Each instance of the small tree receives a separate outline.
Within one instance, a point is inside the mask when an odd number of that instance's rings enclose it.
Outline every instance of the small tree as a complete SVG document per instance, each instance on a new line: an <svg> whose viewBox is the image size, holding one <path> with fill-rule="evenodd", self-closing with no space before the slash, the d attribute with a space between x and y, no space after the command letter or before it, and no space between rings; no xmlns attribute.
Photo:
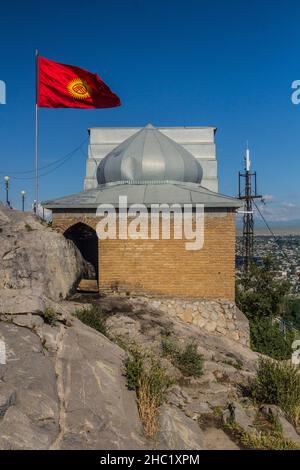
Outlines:
<svg viewBox="0 0 300 470"><path fill-rule="evenodd" d="M269 257L263 260L263 264L259 267L254 264L251 265L250 271L237 281L236 292L236 303L249 319L250 327L250 337L252 349L275 359L281 360L290 358L292 351L291 346L295 334L291 331L282 332L274 317L284 317L284 308L290 288L290 283L276 278L275 274L277 270L277 266L273 259Z"/></svg>
<svg viewBox="0 0 300 470"><path fill-rule="evenodd" d="M253 263L248 274L244 274L241 278L237 280L236 291L236 302L238 306L245 314L249 319L254 318L271 318L275 316L281 316L283 307L286 297L290 290L290 283L285 280L276 279L275 274L277 270L277 266L274 260L267 256L263 261L262 266L257 266Z"/></svg>

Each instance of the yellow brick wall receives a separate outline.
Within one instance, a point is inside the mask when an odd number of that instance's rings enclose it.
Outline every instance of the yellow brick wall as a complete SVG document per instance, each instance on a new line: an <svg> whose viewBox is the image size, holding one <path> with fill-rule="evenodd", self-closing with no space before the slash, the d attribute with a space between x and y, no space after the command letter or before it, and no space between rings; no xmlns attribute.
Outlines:
<svg viewBox="0 0 300 470"><path fill-rule="evenodd" d="M235 288L235 215L232 211L221 216L210 214L205 220L204 247L198 251L189 251L185 249L185 240L99 240L99 284L100 290L117 286L122 289L131 291L187 297L215 298L234 300ZM53 226L63 232L76 222L83 222L95 228L97 220L91 217L64 217L54 214Z"/></svg>

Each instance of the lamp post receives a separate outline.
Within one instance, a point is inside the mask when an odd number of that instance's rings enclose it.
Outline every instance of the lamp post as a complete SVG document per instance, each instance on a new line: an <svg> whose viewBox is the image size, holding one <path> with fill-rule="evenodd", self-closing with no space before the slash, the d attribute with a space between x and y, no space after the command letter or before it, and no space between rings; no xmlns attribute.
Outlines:
<svg viewBox="0 0 300 470"><path fill-rule="evenodd" d="M22 190L21 192L22 202L22 210L24 213L25 207L25 201L26 191Z"/></svg>
<svg viewBox="0 0 300 470"><path fill-rule="evenodd" d="M5 183L6 197L6 204L9 208L10 206L9 199L8 194L9 196L8 190L9 192L9 178L10 180L9 176L5 176L4 179Z"/></svg>

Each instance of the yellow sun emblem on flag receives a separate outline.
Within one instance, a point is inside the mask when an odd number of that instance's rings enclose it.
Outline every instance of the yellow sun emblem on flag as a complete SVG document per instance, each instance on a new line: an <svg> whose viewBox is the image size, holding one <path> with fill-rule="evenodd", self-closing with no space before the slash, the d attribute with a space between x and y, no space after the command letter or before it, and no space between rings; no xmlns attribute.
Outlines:
<svg viewBox="0 0 300 470"><path fill-rule="evenodd" d="M78 78L73 79L67 86L67 88L69 92L74 98L79 99L86 99L90 97L91 97L91 92L90 88L85 81L78 77Z"/></svg>

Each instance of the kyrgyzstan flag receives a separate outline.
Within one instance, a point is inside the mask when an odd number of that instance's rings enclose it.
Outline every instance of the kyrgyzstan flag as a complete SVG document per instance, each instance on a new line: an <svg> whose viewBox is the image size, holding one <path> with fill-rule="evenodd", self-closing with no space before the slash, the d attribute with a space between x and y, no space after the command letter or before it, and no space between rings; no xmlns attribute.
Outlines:
<svg viewBox="0 0 300 470"><path fill-rule="evenodd" d="M61 64L38 56L38 65L37 102L38 107L53 108L110 108L118 106L121 104L119 97L111 91L109 87L102 81L98 75L87 71L76 66Z"/></svg>

